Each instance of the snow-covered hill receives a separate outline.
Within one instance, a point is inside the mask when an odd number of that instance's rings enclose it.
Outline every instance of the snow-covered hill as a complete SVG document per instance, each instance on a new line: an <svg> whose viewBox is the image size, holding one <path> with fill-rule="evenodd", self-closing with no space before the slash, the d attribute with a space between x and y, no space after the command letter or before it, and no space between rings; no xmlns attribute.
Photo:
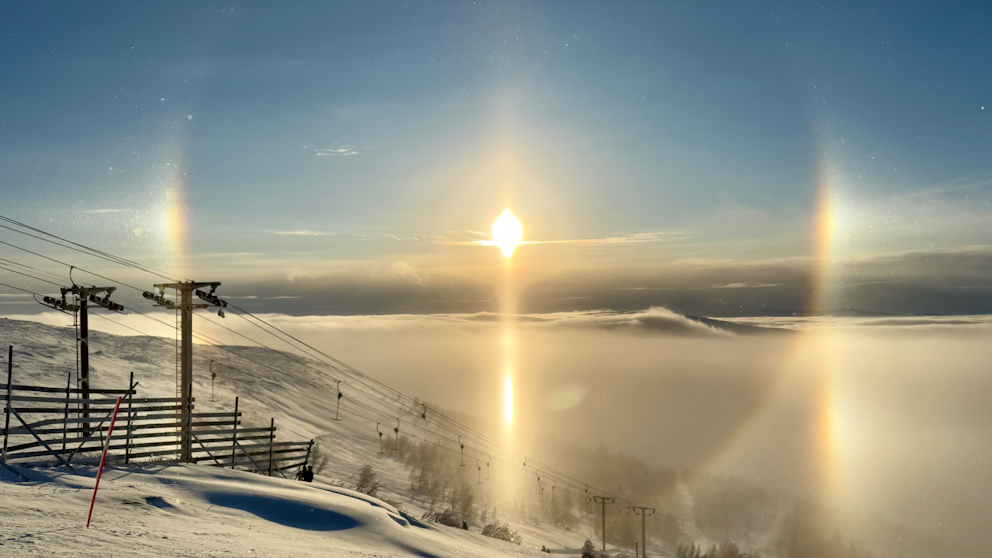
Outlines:
<svg viewBox="0 0 992 558"><path fill-rule="evenodd" d="M3 528L0 537L0 554L7 556L45 556L68 555L79 557L136 556L292 556L343 556L366 557L415 556L445 558L460 556L492 558L499 556L538 556L540 551L482 536L477 532L423 524L379 500L320 482L309 484L196 464L108 470L103 475L91 529L84 526L97 470L82 468L76 476L59 469L39 469L26 472L33 481L25 484L6 471L0 472L0 515Z"/></svg>
<svg viewBox="0 0 992 558"><path fill-rule="evenodd" d="M588 526L569 531L538 521L519 521L512 526L524 537L520 546L481 536L481 524L471 524L469 532L442 526L418 526L417 519L430 504L411 488L410 470L391 452L380 453L375 424L356 415L360 410L345 399L338 422L334 420L337 390L334 378L312 361L293 360L270 350L252 347L195 346L194 393L198 412L231 410L237 395L246 425L264 426L274 417L280 440L316 439L329 462L312 486L300 482L202 466L147 466L141 469L111 469L103 479L94 529L82 529L96 471L83 469L80 477L58 469L30 471L31 483L16 483L8 472L0 485L0 513L4 526L1 548L55 554L67 548L79 556L133 555L147 553L189 556L244 555L254 552L269 556L344 555L492 556L495 552L534 556L543 545L558 552L576 553L586 539L595 537ZM148 337L130 337L90 332L91 385L102 388L126 388L129 373L134 372L141 397L170 397L175 395L175 346L173 340ZM0 319L0 346L14 345L14 382L20 384L64 386L69 376L76 378L74 329L53 327L32 322ZM349 485L364 464L373 466L384 486L378 496L402 507L405 515L391 505L334 486ZM492 501L488 483L479 484L480 500ZM217 376L211 400L210 363ZM392 442L391 424L386 424L387 442Z"/></svg>

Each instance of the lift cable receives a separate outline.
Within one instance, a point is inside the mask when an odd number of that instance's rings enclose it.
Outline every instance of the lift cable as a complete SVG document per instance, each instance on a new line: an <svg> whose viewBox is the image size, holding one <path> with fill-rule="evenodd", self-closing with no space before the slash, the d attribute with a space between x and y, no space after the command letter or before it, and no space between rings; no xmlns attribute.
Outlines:
<svg viewBox="0 0 992 558"><path fill-rule="evenodd" d="M276 327L252 313L232 304L232 306L240 312L246 314L257 321L289 338L298 343L324 356L341 367L335 366L325 362L324 364L332 368L355 378L359 383L363 384L374 392L378 392L387 397L391 397L400 408L401 411L414 412L402 403L405 400L417 407L422 405L420 402L393 389L330 355L329 355ZM416 416L418 416L429 422L433 422L436 426L455 433L466 432L470 433L467 437L471 438L483 445L492 447L498 451L522 456L523 454L497 443L490 438L438 412L431 413L448 424L443 424L440 420L434 419L426 419L426 411ZM164 275L150 271L139 264L110 254L77 244L79 246L99 254L104 259L129 267L132 267L149 273L153 273L162 277L169 278ZM97 274L85 269L79 268L80 270L98 277L121 284L138 291L144 292L144 290L128 284ZM542 468L560 478L580 482L570 476L560 472L550 467L544 466ZM50 260L60 264L72 267L70 264L42 255L2 241L0 241L7 245L17 248ZM65 246L55 242L20 231L8 228L10 230L57 245L69 248L76 249L69 246ZM54 237L72 244L76 244L56 236L24 225L23 226L32 230ZM273 336L301 351L300 347L296 346L275 334L268 332ZM235 352L229 351L237 356L256 363L261 364ZM211 344L225 350L221 343L214 341ZM387 401L374 397L379 404L387 403ZM252 341L271 350L275 350L253 340ZM43 279L20 273L23 275L44 281ZM594 491L608 494L607 492L593 488ZM151 318L153 320L168 326L165 322ZM10 222L13 221L0 216L0 219ZM285 353L281 351L276 351L284 355ZM532 463L539 463L532 459ZM14 220L15 224L22 225ZM247 338L246 336L239 334L243 337ZM539 465L545 465L540 462ZM311 353L309 356L314 357Z"/></svg>

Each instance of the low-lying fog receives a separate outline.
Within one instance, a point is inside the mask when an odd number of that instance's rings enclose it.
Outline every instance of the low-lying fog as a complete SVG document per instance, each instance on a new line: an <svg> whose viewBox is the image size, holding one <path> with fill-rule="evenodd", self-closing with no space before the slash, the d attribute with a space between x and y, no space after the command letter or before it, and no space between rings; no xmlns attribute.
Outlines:
<svg viewBox="0 0 992 558"><path fill-rule="evenodd" d="M521 317L512 325L517 439L549 435L637 455L658 466L734 475L787 494L808 494L849 511L878 512L887 520L969 544L991 543L992 447L991 321L986 318L763 320L763 325L790 326L796 331L774 334L738 335L704 326L661 309L631 314L571 313ZM508 326L492 315L433 315L425 316L325 317L267 316L279 326L403 392L500 424L502 420L504 334ZM237 316L224 320L232 329L284 349ZM244 340L200 320L196 328L226 343L245 344ZM129 324L157 333L138 317L126 317ZM116 333L134 334L103 323L99 327Z"/></svg>

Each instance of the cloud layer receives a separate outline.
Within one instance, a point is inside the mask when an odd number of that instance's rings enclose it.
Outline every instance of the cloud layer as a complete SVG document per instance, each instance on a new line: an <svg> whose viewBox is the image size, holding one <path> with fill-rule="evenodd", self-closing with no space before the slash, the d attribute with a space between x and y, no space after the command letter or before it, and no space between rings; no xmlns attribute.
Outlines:
<svg viewBox="0 0 992 558"><path fill-rule="evenodd" d="M790 495L824 491L849 509L856 508L960 541L990 541L981 518L992 495L992 479L986 461L992 450L992 424L987 403L992 394L986 371L992 348L987 341L992 325L990 317L822 318L752 318L741 322L805 330L788 335L742 336L657 308L635 313L582 312L519 316L513 332L516 355L514 366L519 442L523 444L534 431L593 446L603 444L665 466L735 475ZM502 324L499 314L364 316L263 316L283 329L403 392L486 419L500 416ZM196 316L195 330L227 343L250 344L234 334L243 333L279 345L230 311L224 328ZM825 446L821 437L824 416L840 425L833 444ZM142 316L113 317L149 330ZM234 355L226 352L219 359L231 366L241 366ZM68 316L49 312L45 318L71 324ZM821 484L825 465L832 465L830 485ZM105 328L110 322L94 319L93 328ZM101 359L94 358L94 374L100 375Z"/></svg>
<svg viewBox="0 0 992 558"><path fill-rule="evenodd" d="M714 317L807 315L814 311L841 315L992 314L992 249L986 246L954 250L935 250L869 255L825 265L813 258L785 258L751 261L690 259L647 263L621 254L602 260L602 265L566 263L545 257L514 261L520 313L545 313L604 310L624 312L663 306L681 314ZM452 268L443 260L420 257L386 258L371 262L314 262L306 267L285 268L285 272L241 273L224 283L226 292L235 296L257 295L260 299L250 307L254 310L292 314L431 314L497 312L500 295L499 268L466 257L461 268ZM274 296L298 296L300 303L270 304L263 300Z"/></svg>

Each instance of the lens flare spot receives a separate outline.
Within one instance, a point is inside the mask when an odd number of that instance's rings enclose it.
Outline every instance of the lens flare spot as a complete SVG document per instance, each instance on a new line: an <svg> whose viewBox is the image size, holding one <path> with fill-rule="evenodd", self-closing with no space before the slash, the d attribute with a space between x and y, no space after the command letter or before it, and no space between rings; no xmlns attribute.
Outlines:
<svg viewBox="0 0 992 558"><path fill-rule="evenodd" d="M497 218L492 227L492 234L494 243L499 246L505 258L511 257L516 247L520 244L523 234L523 228L521 223L508 208Z"/></svg>

